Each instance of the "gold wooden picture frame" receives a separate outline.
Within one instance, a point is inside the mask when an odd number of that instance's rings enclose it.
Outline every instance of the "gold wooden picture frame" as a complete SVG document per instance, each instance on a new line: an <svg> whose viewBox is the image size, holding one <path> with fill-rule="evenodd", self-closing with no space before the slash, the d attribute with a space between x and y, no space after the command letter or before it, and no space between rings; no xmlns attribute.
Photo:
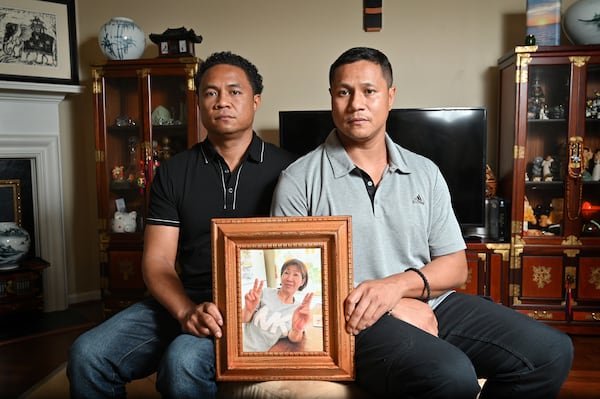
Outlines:
<svg viewBox="0 0 600 399"><path fill-rule="evenodd" d="M22 223L22 209L21 200L20 179L5 179L0 181L0 222L13 222L19 225Z"/></svg>
<svg viewBox="0 0 600 399"><path fill-rule="evenodd" d="M347 381L354 379L354 337L344 331L345 320L342 303L353 287L351 232L351 219L348 215L327 217L289 217L212 219L213 292L214 300L224 318L223 337L215 340L216 354L216 381L261 381L281 379ZM244 335L246 327L243 322L244 296L255 281L263 281L265 287L273 287L281 283L281 264L296 258L302 260L308 271L308 284L305 291L298 292L293 301L299 305L311 291L310 314L301 341L293 343L285 337L280 339L272 346L257 350L248 350L244 341L252 339ZM271 322L273 318L263 318L263 322Z"/></svg>

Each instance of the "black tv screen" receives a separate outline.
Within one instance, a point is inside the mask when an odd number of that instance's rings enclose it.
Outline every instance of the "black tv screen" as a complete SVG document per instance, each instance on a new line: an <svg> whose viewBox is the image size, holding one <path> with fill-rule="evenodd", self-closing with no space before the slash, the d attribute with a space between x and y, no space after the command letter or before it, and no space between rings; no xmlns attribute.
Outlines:
<svg viewBox="0 0 600 399"><path fill-rule="evenodd" d="M420 108L394 109L390 112L387 123L387 132L395 142L408 149L427 157L436 163L447 181L452 198L453 207L462 229L485 226L485 211L487 110L483 107L476 108ZM315 111L279 111L279 138L281 147L298 155L303 155L321 144L334 126L330 111L317 110Z"/></svg>

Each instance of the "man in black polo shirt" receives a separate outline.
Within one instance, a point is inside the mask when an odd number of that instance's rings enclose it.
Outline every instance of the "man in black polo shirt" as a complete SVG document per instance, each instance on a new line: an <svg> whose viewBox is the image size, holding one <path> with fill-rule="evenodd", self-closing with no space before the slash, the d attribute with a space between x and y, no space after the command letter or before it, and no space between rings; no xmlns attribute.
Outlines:
<svg viewBox="0 0 600 399"><path fill-rule="evenodd" d="M146 223L142 264L145 282L152 297L128 308L78 338L70 350L68 371L72 398L124 397L126 383L158 371L157 388L164 398L212 398L216 396L213 336L220 337L223 319L212 299L212 278L210 219L218 217L268 216L272 193L280 171L294 160L293 156L261 140L253 131L253 119L261 101L262 79L255 66L245 59L229 52L212 54L200 67L198 89L201 119L208 133L207 139L161 164L152 183L149 211Z"/></svg>

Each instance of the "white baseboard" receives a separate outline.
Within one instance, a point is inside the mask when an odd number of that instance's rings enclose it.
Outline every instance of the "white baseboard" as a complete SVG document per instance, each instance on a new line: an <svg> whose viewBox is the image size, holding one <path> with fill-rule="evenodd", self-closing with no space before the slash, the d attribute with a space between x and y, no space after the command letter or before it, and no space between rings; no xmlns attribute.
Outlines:
<svg viewBox="0 0 600 399"><path fill-rule="evenodd" d="M68 303L71 304L94 301L99 301L101 298L101 294L100 290L97 290L93 291L85 292L81 293L69 294L68 299Z"/></svg>

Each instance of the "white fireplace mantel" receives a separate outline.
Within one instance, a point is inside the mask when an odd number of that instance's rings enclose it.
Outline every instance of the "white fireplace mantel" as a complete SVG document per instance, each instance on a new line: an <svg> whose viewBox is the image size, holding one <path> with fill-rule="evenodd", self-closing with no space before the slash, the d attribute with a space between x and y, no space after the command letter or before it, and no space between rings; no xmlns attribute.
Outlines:
<svg viewBox="0 0 600 399"><path fill-rule="evenodd" d="M37 255L51 263L51 267L44 272L44 311L53 311L66 309L68 305L67 280L67 269L60 148L59 105L68 93L82 93L82 86L23 82L0 81L0 158L20 158L31 159L34 167L32 179L34 187L34 212Z"/></svg>

